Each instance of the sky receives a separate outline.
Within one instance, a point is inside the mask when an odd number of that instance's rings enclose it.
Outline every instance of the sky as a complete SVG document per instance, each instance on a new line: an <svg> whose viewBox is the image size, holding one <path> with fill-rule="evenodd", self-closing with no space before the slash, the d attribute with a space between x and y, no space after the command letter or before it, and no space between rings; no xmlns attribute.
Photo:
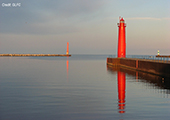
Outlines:
<svg viewBox="0 0 170 120"><path fill-rule="evenodd" d="M170 0L24 0L0 0L0 53L25 53L64 54L66 53L66 48L67 42L69 42L70 54L117 54L118 34L118 29L117 24L119 21L119 15L124 18L127 25L126 30L126 45L127 55L156 55L159 48L159 50L161 55L170 55ZM5 6L10 2L12 6Z"/></svg>

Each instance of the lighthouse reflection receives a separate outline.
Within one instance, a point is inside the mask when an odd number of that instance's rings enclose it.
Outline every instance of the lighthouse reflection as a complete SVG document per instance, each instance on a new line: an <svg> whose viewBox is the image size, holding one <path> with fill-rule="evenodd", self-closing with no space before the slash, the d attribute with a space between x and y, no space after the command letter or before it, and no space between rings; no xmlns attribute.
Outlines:
<svg viewBox="0 0 170 120"><path fill-rule="evenodd" d="M122 68L124 67L114 66L116 67L110 66L112 67L107 66L108 73L109 72L110 72L114 74L117 73L117 77L118 99L118 112L121 113L125 113L126 99L126 78L127 80L126 75L133 77L133 82L138 82L145 83L145 87L149 88L153 88L152 89L159 92L159 90L163 92L163 94L170 94L170 78L165 76L158 76L142 72L128 69Z"/></svg>
<svg viewBox="0 0 170 120"><path fill-rule="evenodd" d="M118 90L118 105L119 113L125 113L125 109L124 111L125 107L125 95L126 91L125 93L126 87L126 78L125 73L119 71L117 72L117 76Z"/></svg>
<svg viewBox="0 0 170 120"><path fill-rule="evenodd" d="M125 113L125 109L126 101L125 96L126 98L126 77L125 72L123 72L119 69L121 68L117 66L115 67L111 67L107 66L107 70L113 72L117 72L117 81L118 95L118 112L122 114L123 113Z"/></svg>
<svg viewBox="0 0 170 120"><path fill-rule="evenodd" d="M67 81L68 83L69 71L69 57L67 56L66 66L67 72Z"/></svg>

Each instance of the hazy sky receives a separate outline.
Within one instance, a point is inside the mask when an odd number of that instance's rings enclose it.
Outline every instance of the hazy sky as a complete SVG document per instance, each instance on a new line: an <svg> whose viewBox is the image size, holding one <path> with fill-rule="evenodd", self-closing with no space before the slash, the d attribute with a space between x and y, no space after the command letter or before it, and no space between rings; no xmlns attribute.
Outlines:
<svg viewBox="0 0 170 120"><path fill-rule="evenodd" d="M117 41L118 29L117 24L119 21L119 16L123 16L127 25L126 30L127 54L146 54L153 55L157 54L157 50L159 49L161 54L170 54L170 0L0 0L0 53L51 53L62 54L66 52L66 45L68 41L70 44L70 54L117 54ZM11 6L5 6L3 5L11 2ZM16 7L12 6L16 4Z"/></svg>

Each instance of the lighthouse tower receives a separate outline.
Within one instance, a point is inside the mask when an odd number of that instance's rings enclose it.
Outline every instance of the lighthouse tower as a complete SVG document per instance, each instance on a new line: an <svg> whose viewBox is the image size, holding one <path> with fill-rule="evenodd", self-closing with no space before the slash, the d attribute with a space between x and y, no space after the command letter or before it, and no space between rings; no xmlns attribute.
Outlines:
<svg viewBox="0 0 170 120"><path fill-rule="evenodd" d="M67 42L67 49L66 53L68 56L69 52L69 42Z"/></svg>
<svg viewBox="0 0 170 120"><path fill-rule="evenodd" d="M126 44L125 33L125 29L126 25L124 19L120 17L119 18L120 22L116 25L118 25L119 32L118 37L118 52L117 57L122 57L122 58L126 57Z"/></svg>

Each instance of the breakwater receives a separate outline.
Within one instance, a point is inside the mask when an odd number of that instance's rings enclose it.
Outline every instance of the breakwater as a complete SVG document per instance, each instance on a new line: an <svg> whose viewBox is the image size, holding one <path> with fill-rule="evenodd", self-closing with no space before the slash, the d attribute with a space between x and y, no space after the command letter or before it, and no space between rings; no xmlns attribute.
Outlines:
<svg viewBox="0 0 170 120"><path fill-rule="evenodd" d="M132 69L135 70L149 73L157 75L170 77L170 62L166 62L166 64L164 61L152 60L139 59L135 58L107 58L107 65L112 66L118 66L123 67L128 69Z"/></svg>
<svg viewBox="0 0 170 120"><path fill-rule="evenodd" d="M0 57L49 57L47 56L52 57L53 56L54 57L61 56L65 57L63 56L72 56L69 54L0 54Z"/></svg>

